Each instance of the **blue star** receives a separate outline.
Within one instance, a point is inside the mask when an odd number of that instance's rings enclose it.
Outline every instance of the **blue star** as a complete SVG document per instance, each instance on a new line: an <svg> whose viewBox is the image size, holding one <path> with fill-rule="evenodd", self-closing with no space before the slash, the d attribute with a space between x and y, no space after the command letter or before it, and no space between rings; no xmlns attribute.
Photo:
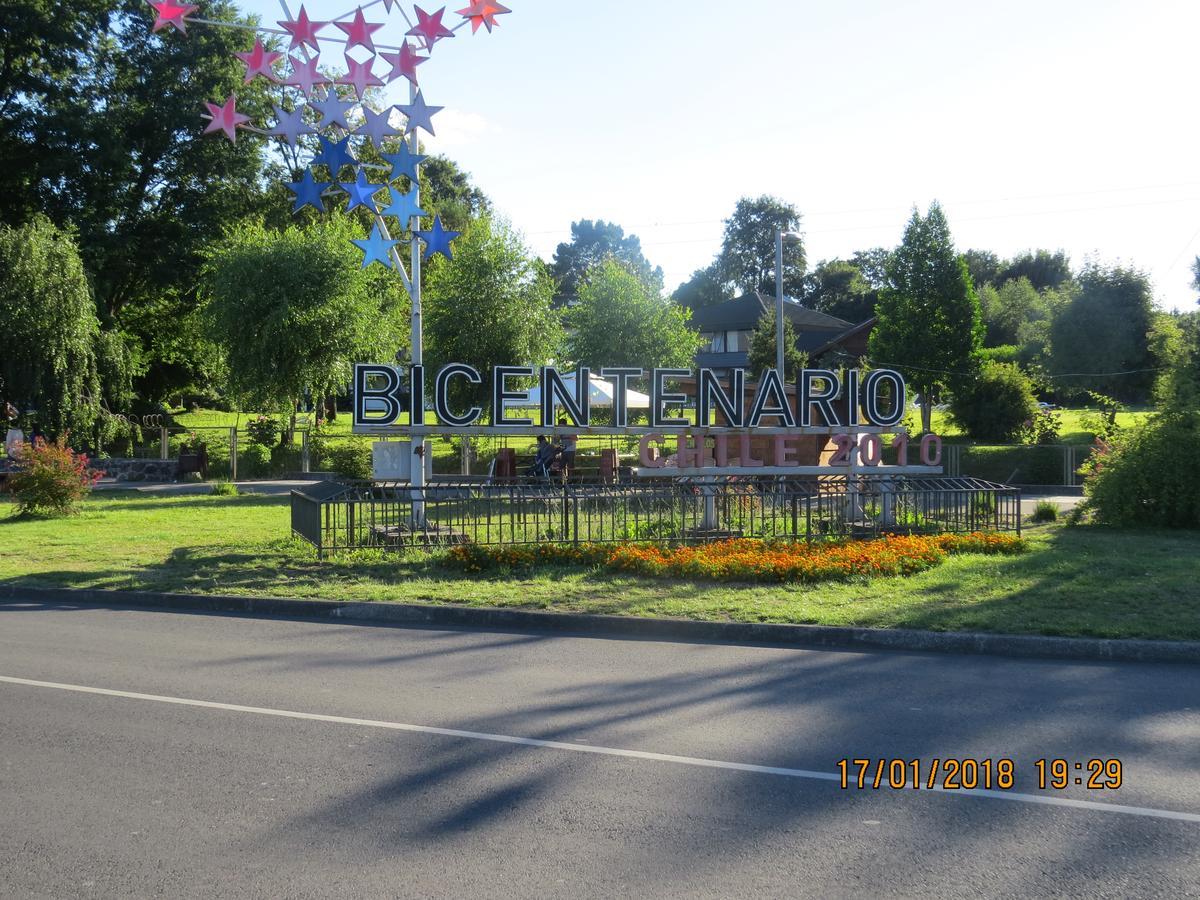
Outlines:
<svg viewBox="0 0 1200 900"><path fill-rule="evenodd" d="M424 217L429 214L417 206L418 202L417 198L418 190L415 184L408 193L402 193L393 187L388 187L391 199L389 205L381 211L383 215L398 218L403 228L408 228L412 217Z"/></svg>
<svg viewBox="0 0 1200 900"><path fill-rule="evenodd" d="M382 149L386 138L398 135L399 131L391 125L390 118L392 107L388 107L383 112L377 113L365 106L361 109L365 121L357 130L357 134L369 137L374 143L377 148Z"/></svg>
<svg viewBox="0 0 1200 900"><path fill-rule="evenodd" d="M435 219L433 228L427 231L417 230L413 232L415 236L426 242L426 247L424 259L428 260L436 253L440 253L449 259L453 260L451 242L462 233L444 230L439 215Z"/></svg>
<svg viewBox="0 0 1200 900"><path fill-rule="evenodd" d="M348 212L360 206L366 207L373 213L377 213L378 209L373 199L374 194L380 191L386 185L372 184L368 183L364 174L360 170L354 182L346 183L340 183L340 187L349 193L349 203L346 210Z"/></svg>
<svg viewBox="0 0 1200 900"><path fill-rule="evenodd" d="M393 263L390 254L391 249L400 241L384 238L378 222L373 227L370 237L366 239L352 239L353 243L357 245L364 253L362 268L366 268L374 262L378 262L387 268L393 268Z"/></svg>
<svg viewBox="0 0 1200 900"><path fill-rule="evenodd" d="M406 143L401 143L400 152L393 154L381 154L381 158L390 164L392 168L390 181L395 180L404 175L415 181L418 177L416 167L428 157L412 153Z"/></svg>
<svg viewBox="0 0 1200 900"><path fill-rule="evenodd" d="M434 114L441 111L445 107L428 106L419 90L412 104L398 105L394 107L407 117L406 132L412 132L418 127L422 127L431 135L435 135L431 119Z"/></svg>
<svg viewBox="0 0 1200 900"><path fill-rule="evenodd" d="M320 148L312 161L314 165L324 164L328 167L331 177L336 179L341 169L345 166L353 166L357 162L352 153L349 144L349 137L345 137L340 141L333 141L323 135L319 138Z"/></svg>
<svg viewBox="0 0 1200 900"><path fill-rule="evenodd" d="M315 181L311 168L307 168L300 181L287 184L288 188L296 195L293 212L298 212L306 206L312 206L323 213L325 209L322 195L325 190L331 187L332 183Z"/></svg>
<svg viewBox="0 0 1200 900"><path fill-rule="evenodd" d="M338 96L335 89L331 86L325 98L321 100L309 102L309 106L319 111L322 117L319 127L321 129L336 125L348 132L352 130L347 119L349 112L354 108L359 105L357 101L342 101Z"/></svg>

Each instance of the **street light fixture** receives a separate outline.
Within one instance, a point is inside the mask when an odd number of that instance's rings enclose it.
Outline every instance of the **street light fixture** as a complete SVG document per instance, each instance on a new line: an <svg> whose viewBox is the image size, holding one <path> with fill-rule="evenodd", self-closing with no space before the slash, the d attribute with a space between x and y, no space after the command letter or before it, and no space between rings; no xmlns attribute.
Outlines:
<svg viewBox="0 0 1200 900"><path fill-rule="evenodd" d="M785 242L798 244L803 240L800 234L793 232L777 231L776 240L775 266L776 284L776 366L780 379L786 382L786 375L784 369L784 313L783 264L783 246Z"/></svg>

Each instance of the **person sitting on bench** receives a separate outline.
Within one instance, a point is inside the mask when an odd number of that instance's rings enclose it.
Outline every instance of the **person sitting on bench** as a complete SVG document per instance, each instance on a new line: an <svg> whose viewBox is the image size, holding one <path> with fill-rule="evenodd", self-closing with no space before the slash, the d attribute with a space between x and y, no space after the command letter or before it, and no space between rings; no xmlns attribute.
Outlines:
<svg viewBox="0 0 1200 900"><path fill-rule="evenodd" d="M550 476L550 465L558 452L558 448L552 445L544 435L537 435L537 449L533 463L530 467L527 474L533 477L546 478Z"/></svg>

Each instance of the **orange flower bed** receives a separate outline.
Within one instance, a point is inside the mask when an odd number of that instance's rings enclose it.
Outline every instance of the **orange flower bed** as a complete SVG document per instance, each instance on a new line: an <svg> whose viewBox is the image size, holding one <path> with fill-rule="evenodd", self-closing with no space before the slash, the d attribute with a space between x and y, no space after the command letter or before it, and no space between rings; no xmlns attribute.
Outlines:
<svg viewBox="0 0 1200 900"><path fill-rule="evenodd" d="M511 546L458 545L449 551L450 564L472 572L498 568L532 568L542 565L569 565L592 566L656 577L673 577L700 580L810 583L913 574L939 565L949 554L1013 554L1025 551L1025 541L1007 534L975 533L965 535L889 536L872 541L803 543L762 541L739 539L696 545L670 546L641 543L564 545L546 544Z"/></svg>

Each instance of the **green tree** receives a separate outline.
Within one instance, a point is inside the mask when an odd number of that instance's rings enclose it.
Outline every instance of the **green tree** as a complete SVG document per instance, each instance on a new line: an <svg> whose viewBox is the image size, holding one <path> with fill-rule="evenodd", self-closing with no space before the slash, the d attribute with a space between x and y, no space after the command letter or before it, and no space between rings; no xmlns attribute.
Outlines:
<svg viewBox="0 0 1200 900"><path fill-rule="evenodd" d="M757 378L765 369L775 369L777 360L776 331L775 312L764 312L751 335L749 351L749 378ZM796 343L797 339L793 323L785 317L784 324L784 365L786 382L795 384L801 370L807 365L807 355L797 349Z"/></svg>
<svg viewBox="0 0 1200 900"><path fill-rule="evenodd" d="M429 266L425 282L425 333L428 343L426 365L431 371L454 361L473 365L483 374L484 384L474 388L461 379L451 381L451 399L457 406L476 405L489 409L491 369L501 365L541 365L554 355L561 341L561 329L551 305L553 284L538 261L506 222L485 216L470 222L462 236L454 242L452 262L439 257Z"/></svg>
<svg viewBox="0 0 1200 900"><path fill-rule="evenodd" d="M775 256L777 232L798 232L802 218L795 206L772 196L764 195L757 198L745 197L739 200L732 215L726 220L722 245L716 260L716 266L723 280L740 293L758 291L774 297L776 289ZM803 296L806 259L803 242L784 244L783 269L783 285L786 296L797 297Z"/></svg>
<svg viewBox="0 0 1200 900"><path fill-rule="evenodd" d="M861 251L857 251L851 256L850 261L861 273L863 277L871 288L877 291L889 286L888 266L892 251L881 247Z"/></svg>
<svg viewBox="0 0 1200 900"><path fill-rule="evenodd" d="M21 228L0 227L0 368L0 404L10 403L23 413L33 409L32 422L52 436L73 432L75 441L85 440L100 412L100 389L95 352L100 330L79 253L71 235L56 228L46 217L36 216Z"/></svg>
<svg viewBox="0 0 1200 900"><path fill-rule="evenodd" d="M984 286L998 284L997 280L1002 268L1002 263L998 256L990 251L972 249L967 251L964 255L972 281L976 288L977 292L981 292Z"/></svg>
<svg viewBox="0 0 1200 900"><path fill-rule="evenodd" d="M589 272L580 287L579 302L565 313L567 329L566 351L570 361L597 369L601 367L690 367L701 342L699 335L688 323L691 311L665 300L638 276L616 260L608 259Z"/></svg>
<svg viewBox="0 0 1200 900"><path fill-rule="evenodd" d="M16 0L5 5L4 39L0 44L0 147L6 164L0 168L0 218L17 224L40 210L59 226L74 228L102 323L134 333L149 347L168 334L160 330L143 332L126 312L144 304L171 304L170 320L184 318L196 305L195 286L204 248L234 222L263 212L270 200L263 186L273 180L263 139L243 131L236 143L204 134L203 104L237 93L237 108L257 122L271 121L272 88L262 78L243 86L244 65L233 54L250 48L255 37L243 29L192 27L186 37L169 28L152 34L153 12L143 0L85 0L67 5L49 0ZM244 22L232 1L216 0L203 8L205 18ZM152 351L145 356L153 367L160 354ZM163 372L151 372L151 380L163 381Z"/></svg>
<svg viewBox="0 0 1200 900"><path fill-rule="evenodd" d="M1010 280L1026 277L1036 290L1059 289L1072 279L1069 256L1063 251L1052 252L1041 249L1020 254L1006 262L992 280L994 284L1000 285Z"/></svg>
<svg viewBox="0 0 1200 900"><path fill-rule="evenodd" d="M1025 276L1004 282L999 288L988 282L978 293L985 330L985 344L991 347L1017 344L1019 340L1019 331L1022 324L1044 318L1041 296Z"/></svg>
<svg viewBox="0 0 1200 900"><path fill-rule="evenodd" d="M622 226L600 220L593 221L585 219L571 224L571 241L558 244L550 270L558 285L555 301L559 306L577 298L580 285L587 272L609 257L619 261L658 291L662 290L662 269L652 266L643 254L639 238L632 234L626 236Z"/></svg>
<svg viewBox="0 0 1200 900"><path fill-rule="evenodd" d="M947 220L936 200L923 218L915 208L900 245L891 258L888 271L892 286L882 292L876 311L878 321L869 340L873 365L894 368L903 373L921 398L922 431L930 431L933 399L958 378L973 375L978 363L982 332L979 303L965 262L955 252Z"/></svg>
<svg viewBox="0 0 1200 900"><path fill-rule="evenodd" d="M806 278L805 303L814 309L856 324L867 320L873 316L878 297L878 291L872 288L856 264L842 260L822 261Z"/></svg>
<svg viewBox="0 0 1200 900"><path fill-rule="evenodd" d="M397 278L378 266L362 270L360 253L349 239L363 236L349 219L337 215L303 227L293 226L279 232L251 222L238 226L210 250L203 273L202 289L212 336L223 352L229 390L246 408L291 409L305 395L317 399L344 391L350 382L353 363L392 359L400 342L407 309Z"/></svg>
<svg viewBox="0 0 1200 900"><path fill-rule="evenodd" d="M1092 263L1085 267L1079 278L1079 290L1054 321L1051 331L1051 372L1059 377L1057 383L1069 390L1098 392L1129 402L1145 402L1154 382L1155 361L1150 348L1149 337L1154 318L1153 292L1146 273L1129 268Z"/></svg>
<svg viewBox="0 0 1200 900"><path fill-rule="evenodd" d="M696 270L688 281L681 284L672 295L672 301L691 310L695 310L721 303L731 298L730 289L723 281L715 263L704 268Z"/></svg>

